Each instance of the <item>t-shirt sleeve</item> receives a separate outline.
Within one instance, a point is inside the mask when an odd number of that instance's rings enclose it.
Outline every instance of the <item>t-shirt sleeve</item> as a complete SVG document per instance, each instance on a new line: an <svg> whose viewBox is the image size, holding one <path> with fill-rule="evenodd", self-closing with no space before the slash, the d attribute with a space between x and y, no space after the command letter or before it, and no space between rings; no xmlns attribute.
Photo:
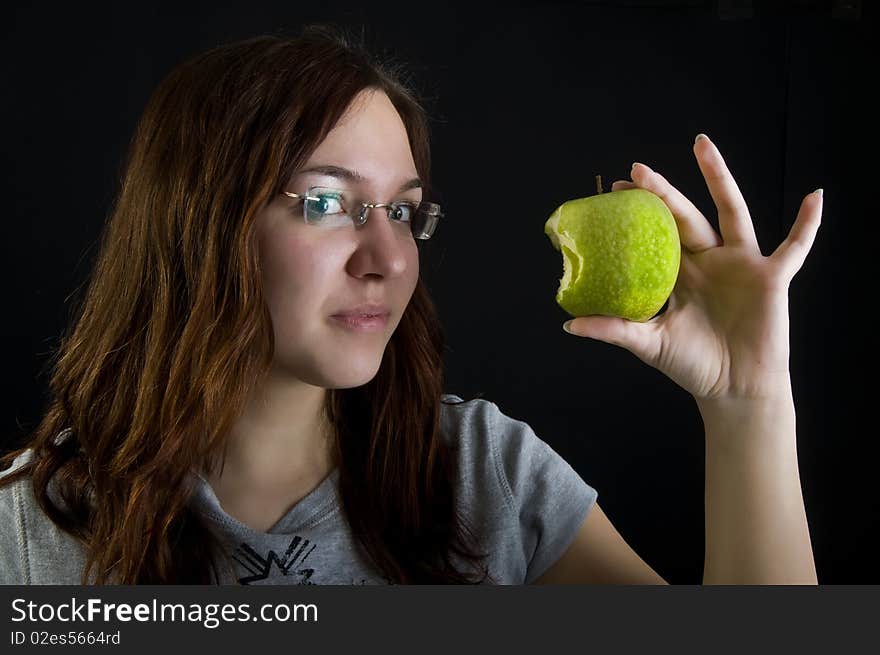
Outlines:
<svg viewBox="0 0 880 655"><path fill-rule="evenodd" d="M29 480L25 479L0 487L0 585L11 585L28 584L24 563L22 537L23 532L20 491ZM20 455L13 463L12 467L0 472L0 478L10 474L25 462L25 455Z"/></svg>
<svg viewBox="0 0 880 655"><path fill-rule="evenodd" d="M598 496L597 491L585 482L571 466L545 442L541 440L527 423L508 417L495 406L495 427L491 441L504 489L510 508L518 519L522 551L526 564L525 584L531 584L556 562L568 548Z"/></svg>

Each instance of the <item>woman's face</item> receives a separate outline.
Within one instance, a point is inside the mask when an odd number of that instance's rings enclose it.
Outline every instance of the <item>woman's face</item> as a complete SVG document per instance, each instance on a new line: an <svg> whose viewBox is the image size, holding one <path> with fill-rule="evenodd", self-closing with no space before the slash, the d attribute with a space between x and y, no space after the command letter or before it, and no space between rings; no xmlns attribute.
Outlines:
<svg viewBox="0 0 880 655"><path fill-rule="evenodd" d="M384 208L370 208L365 225L308 225L303 219L302 201L282 195L272 201L256 220L264 290L272 318L275 338L274 371L323 388L350 388L368 383L379 369L385 347L397 326L417 284L419 269L417 243L407 227L389 220ZM421 201L421 187L402 190L418 177L404 124L385 93L367 91L357 96L342 118L284 190L303 195L310 186L324 186L346 191L363 203L386 203L398 200ZM365 303L380 303L391 310L384 325L370 330L353 329L333 315ZM309 169L331 166L351 171L363 179L355 180Z"/></svg>

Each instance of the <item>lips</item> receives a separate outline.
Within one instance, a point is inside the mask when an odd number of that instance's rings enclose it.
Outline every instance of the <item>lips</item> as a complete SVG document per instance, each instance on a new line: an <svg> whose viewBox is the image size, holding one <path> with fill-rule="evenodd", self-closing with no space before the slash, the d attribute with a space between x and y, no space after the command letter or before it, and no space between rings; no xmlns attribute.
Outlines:
<svg viewBox="0 0 880 655"><path fill-rule="evenodd" d="M356 314L354 315L335 315L330 318L337 326L341 326L348 330L361 333L384 333L389 321L389 314Z"/></svg>
<svg viewBox="0 0 880 655"><path fill-rule="evenodd" d="M380 317L384 318L389 316L391 312L390 307L381 304L367 303L338 311L333 314L334 317L347 318L365 318Z"/></svg>

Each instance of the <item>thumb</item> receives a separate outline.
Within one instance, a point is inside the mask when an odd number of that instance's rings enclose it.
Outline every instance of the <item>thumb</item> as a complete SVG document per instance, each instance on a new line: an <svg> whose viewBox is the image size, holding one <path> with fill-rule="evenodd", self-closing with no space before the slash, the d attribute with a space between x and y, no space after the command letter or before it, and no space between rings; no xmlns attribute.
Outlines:
<svg viewBox="0 0 880 655"><path fill-rule="evenodd" d="M566 322L562 327L568 332L577 336L588 337L625 348L645 362L649 364L657 359L660 341L655 320L644 322L631 321L623 318L596 315L596 316L579 317Z"/></svg>

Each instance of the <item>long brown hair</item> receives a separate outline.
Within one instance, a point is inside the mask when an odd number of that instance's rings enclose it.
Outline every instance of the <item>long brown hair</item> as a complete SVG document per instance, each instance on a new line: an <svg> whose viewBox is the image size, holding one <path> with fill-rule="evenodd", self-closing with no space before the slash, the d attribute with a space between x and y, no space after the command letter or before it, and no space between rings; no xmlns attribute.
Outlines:
<svg viewBox="0 0 880 655"><path fill-rule="evenodd" d="M172 71L152 93L129 148L121 185L84 298L52 361L48 410L23 447L1 458L0 470L30 447L33 459L0 485L31 475L36 498L48 517L87 546L82 583L123 584L208 583L217 580L215 537L187 503L193 491L191 471L222 453L224 438L250 394L270 368L274 347L271 319L261 290L254 219L319 145L360 90L377 88L388 95L404 122L427 200L430 195L429 115L402 80L399 65L378 58L341 29L318 25L305 28L297 37L263 36L221 46L194 57ZM334 449L344 513L364 553L388 581L398 583L471 583L489 580L472 533L456 508L454 445L440 433L444 336L432 300L420 279L373 380L359 388L328 391L324 408L335 429ZM54 506L47 488L56 479L64 508ZM471 571L458 570L455 559Z"/></svg>

